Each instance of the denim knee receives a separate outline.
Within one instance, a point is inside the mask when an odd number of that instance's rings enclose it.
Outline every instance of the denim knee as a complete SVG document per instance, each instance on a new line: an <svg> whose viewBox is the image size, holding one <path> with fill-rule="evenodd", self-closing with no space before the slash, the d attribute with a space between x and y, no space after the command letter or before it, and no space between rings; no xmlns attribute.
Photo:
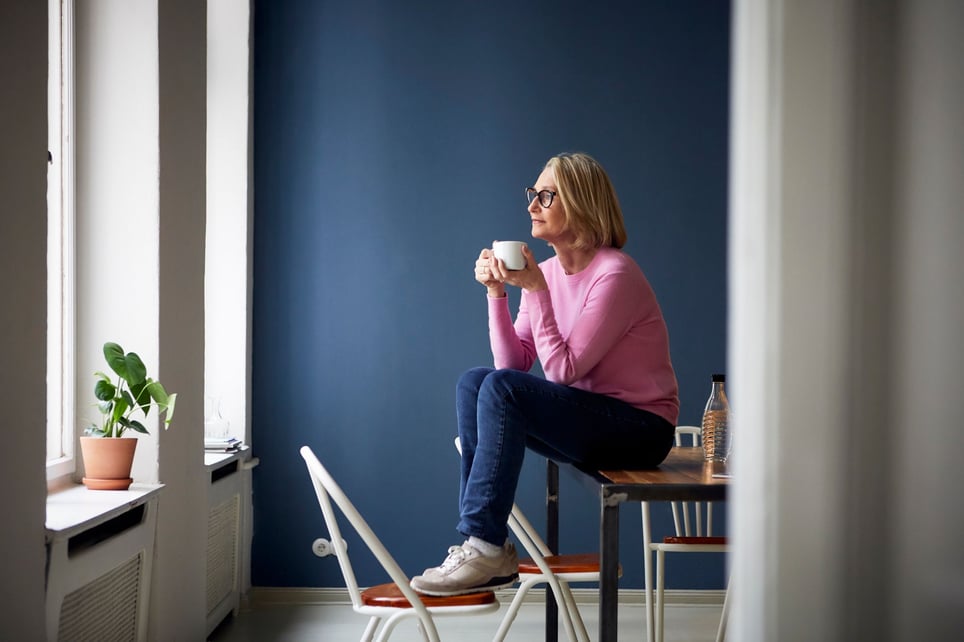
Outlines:
<svg viewBox="0 0 964 642"><path fill-rule="evenodd" d="M494 371L494 368L476 367L465 372L459 377L456 388L458 394L464 391L470 391L473 395L477 394L486 376Z"/></svg>
<svg viewBox="0 0 964 642"><path fill-rule="evenodd" d="M495 395L499 398L509 395L527 379L533 375L517 370L509 369L499 369L497 370L490 370L483 380L479 382L479 392L480 396L491 395Z"/></svg>

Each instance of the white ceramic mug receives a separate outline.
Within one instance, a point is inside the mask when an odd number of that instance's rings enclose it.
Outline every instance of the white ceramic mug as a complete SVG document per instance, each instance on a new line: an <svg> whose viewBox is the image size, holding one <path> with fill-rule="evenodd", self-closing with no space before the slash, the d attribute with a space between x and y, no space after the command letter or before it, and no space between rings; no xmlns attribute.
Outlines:
<svg viewBox="0 0 964 642"><path fill-rule="evenodd" d="M521 250L526 243L519 241L494 241L492 249L495 257L503 261L508 270L520 270L526 268L526 260Z"/></svg>

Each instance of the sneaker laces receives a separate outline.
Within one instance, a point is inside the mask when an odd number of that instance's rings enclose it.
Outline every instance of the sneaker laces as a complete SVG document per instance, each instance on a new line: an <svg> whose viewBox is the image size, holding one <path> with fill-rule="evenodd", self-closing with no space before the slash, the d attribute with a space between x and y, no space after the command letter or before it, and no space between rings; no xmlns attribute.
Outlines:
<svg viewBox="0 0 964 642"><path fill-rule="evenodd" d="M465 559L468 553L463 546L452 546L448 548L448 555L439 568L442 572L448 572L458 567Z"/></svg>

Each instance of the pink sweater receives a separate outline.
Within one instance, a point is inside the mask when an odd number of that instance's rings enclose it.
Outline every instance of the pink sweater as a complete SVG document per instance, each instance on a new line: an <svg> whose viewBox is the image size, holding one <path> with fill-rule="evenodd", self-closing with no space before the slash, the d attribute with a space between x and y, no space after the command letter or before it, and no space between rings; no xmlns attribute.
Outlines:
<svg viewBox="0 0 964 642"><path fill-rule="evenodd" d="M532 292L523 290L519 312L513 326L506 297L488 299L490 341L496 367L528 371L538 357L547 380L614 397L658 415L676 425L679 407L677 382L670 358L668 332L653 290L635 260L615 248L601 248L587 267L575 275L566 275L556 256L539 264L548 284L548 290Z"/></svg>

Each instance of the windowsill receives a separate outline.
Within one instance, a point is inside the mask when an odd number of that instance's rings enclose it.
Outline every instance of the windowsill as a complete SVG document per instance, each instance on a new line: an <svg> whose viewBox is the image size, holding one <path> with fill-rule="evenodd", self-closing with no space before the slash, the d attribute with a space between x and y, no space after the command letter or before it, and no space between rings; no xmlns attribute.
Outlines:
<svg viewBox="0 0 964 642"><path fill-rule="evenodd" d="M46 473L48 493L54 492L73 483L72 476L75 471L75 461L73 455L47 461Z"/></svg>
<svg viewBox="0 0 964 642"><path fill-rule="evenodd" d="M66 488L52 492L47 496L46 523L46 538L48 542L66 538L104 522L150 500L159 494L164 484L132 484L127 491L114 491L88 490L84 485L74 484Z"/></svg>

